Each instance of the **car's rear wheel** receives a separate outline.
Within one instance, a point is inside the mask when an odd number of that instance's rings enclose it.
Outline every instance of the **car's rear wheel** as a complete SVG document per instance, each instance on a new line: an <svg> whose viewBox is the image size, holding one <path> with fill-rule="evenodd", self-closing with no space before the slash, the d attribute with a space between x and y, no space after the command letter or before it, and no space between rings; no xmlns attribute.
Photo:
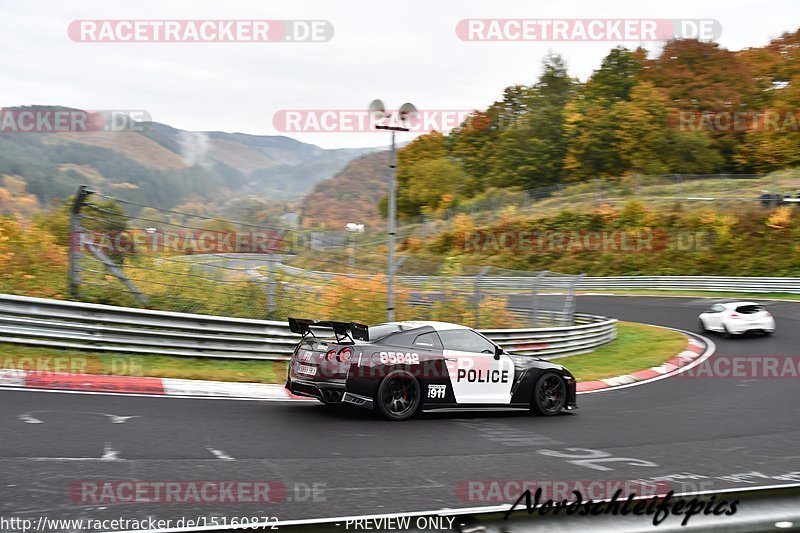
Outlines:
<svg viewBox="0 0 800 533"><path fill-rule="evenodd" d="M377 410L382 416L390 420L400 421L405 420L414 415L421 403L421 391L419 383L415 377L406 371L396 370L391 372L381 381L374 399L374 403Z"/></svg>
<svg viewBox="0 0 800 533"><path fill-rule="evenodd" d="M723 330L722 334L723 338L731 338L732 335L728 329L726 325L723 324Z"/></svg>
<svg viewBox="0 0 800 533"><path fill-rule="evenodd" d="M533 413L543 416L552 416L560 413L566 403L566 384L561 376L553 372L545 372L537 381L534 387L533 396L531 402L531 409Z"/></svg>

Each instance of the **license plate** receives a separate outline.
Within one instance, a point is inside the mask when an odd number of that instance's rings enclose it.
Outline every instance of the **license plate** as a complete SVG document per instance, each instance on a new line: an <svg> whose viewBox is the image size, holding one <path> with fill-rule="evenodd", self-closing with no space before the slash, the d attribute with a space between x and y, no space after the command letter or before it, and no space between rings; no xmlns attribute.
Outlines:
<svg viewBox="0 0 800 533"><path fill-rule="evenodd" d="M310 366L306 365L299 365L297 372L299 373L308 375L313 376L316 374L317 368L315 367Z"/></svg>

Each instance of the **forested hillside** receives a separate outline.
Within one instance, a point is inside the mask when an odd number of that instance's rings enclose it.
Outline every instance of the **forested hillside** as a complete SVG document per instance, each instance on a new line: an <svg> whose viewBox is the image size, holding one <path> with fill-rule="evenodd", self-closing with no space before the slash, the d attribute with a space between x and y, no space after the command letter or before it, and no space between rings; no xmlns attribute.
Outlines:
<svg viewBox="0 0 800 533"><path fill-rule="evenodd" d="M0 183L0 209L3 197L16 196L25 189L42 207L54 199L62 199L74 193L79 185L88 184L104 192L148 205L167 207L179 205L188 200L212 200L217 202L222 198L254 194L267 199L297 199L319 182L332 176L344 167L350 159L368 153L373 149L325 149L281 136L259 136L236 133L184 131L154 122L138 123L131 131L88 131L49 133L0 131L0 175L7 183ZM53 110L66 108L36 106L25 108L4 108L6 112L20 109Z"/></svg>
<svg viewBox="0 0 800 533"><path fill-rule="evenodd" d="M383 151L367 155L351 161L345 168L330 179L318 183L304 201L301 210L305 225L311 227L322 227L327 229L342 230L347 223L365 224L369 230L383 224L378 208L378 201L386 192L388 181L388 153Z"/></svg>
<svg viewBox="0 0 800 533"><path fill-rule="evenodd" d="M401 218L432 213L495 188L531 188L596 179L614 179L631 174L661 174L760 173L800 165L800 112L800 30L782 36L763 47L731 52L714 43L691 40L669 41L657 56L649 58L643 49L613 48L586 83L573 78L559 55L547 56L541 76L534 84L507 87L501 99L484 110L474 112L462 126L447 135L434 133L420 137L399 152L398 171L399 191L398 208Z"/></svg>

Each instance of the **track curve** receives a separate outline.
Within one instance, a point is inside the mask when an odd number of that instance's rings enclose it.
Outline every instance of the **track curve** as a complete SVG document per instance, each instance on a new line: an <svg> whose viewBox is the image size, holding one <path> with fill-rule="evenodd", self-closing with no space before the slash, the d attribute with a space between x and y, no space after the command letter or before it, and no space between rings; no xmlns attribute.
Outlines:
<svg viewBox="0 0 800 533"><path fill-rule="evenodd" d="M671 378L640 386L581 396L577 413L542 420L516 413L476 414L428 414L400 424L377 420L360 411L331 410L312 402L273 403L69 394L0 390L0 515L72 518L178 518L188 516L275 516L281 520L480 506L497 502L472 500L457 490L467 480L620 480L670 477L677 489L680 475L693 478L693 487L705 490L786 483L800 480L800 460L795 451L800 445L800 388L796 379ZM289 488L287 500L265 507L252 504L184 504L162 503L92 504L71 499L68 488L84 479L145 480L279 480ZM695 331L697 314L710 304L706 298L580 296L578 311ZM779 327L773 336L732 339L712 338L718 347L712 359L736 356L800 355L800 303L768 302ZM581 462L576 456L603 455L604 462ZM130 418L114 424L107 415ZM319 489L315 498L308 491L315 483ZM25 422L25 416L37 418L41 423Z"/></svg>

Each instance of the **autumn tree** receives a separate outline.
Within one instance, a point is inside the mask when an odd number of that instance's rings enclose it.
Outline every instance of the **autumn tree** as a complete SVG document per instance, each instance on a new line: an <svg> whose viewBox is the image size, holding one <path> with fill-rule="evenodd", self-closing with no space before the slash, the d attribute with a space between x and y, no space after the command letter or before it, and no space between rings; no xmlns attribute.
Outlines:
<svg viewBox="0 0 800 533"><path fill-rule="evenodd" d="M642 68L642 64L646 57L646 51L641 48L631 51L624 47L618 46L613 49L603 60L599 69L594 72L583 88L582 95L586 100L596 105L610 106L617 102L630 100L632 89L637 85Z"/></svg>
<svg viewBox="0 0 800 533"><path fill-rule="evenodd" d="M800 105L800 74L796 74L788 83L773 90L774 94L770 106L762 112L760 116L751 123L743 141L737 148L735 159L740 167L750 169L755 172L767 172L787 167L800 165Z"/></svg>
<svg viewBox="0 0 800 533"><path fill-rule="evenodd" d="M518 186L524 188L534 188L560 182L563 177L564 158L567 150L565 107L568 101L572 98L576 83L568 74L566 65L560 56L550 54L543 63L543 72L538 81L531 89L524 91L520 90L517 111L509 125L499 133L495 150L489 161L492 167L488 174L488 182L495 186Z"/></svg>
<svg viewBox="0 0 800 533"><path fill-rule="evenodd" d="M617 106L630 100L632 90L638 81L644 55L642 50L630 51L623 47L616 47L609 53L579 92L578 96L565 107L565 129L568 145L565 155L565 168L571 181L578 180L619 176L626 170L625 157L617 150L629 139L636 127L642 127L640 118L626 133L620 130L625 118L637 114L634 107Z"/></svg>
<svg viewBox="0 0 800 533"><path fill-rule="evenodd" d="M418 137L397 153L397 211L399 217L407 217L422 214L422 207L437 208L442 200L442 195L447 192L459 192L465 184L465 176L459 163L450 158L443 134L436 132ZM381 202L381 210L385 213L386 199Z"/></svg>
<svg viewBox="0 0 800 533"><path fill-rule="evenodd" d="M28 193L26 189L27 184L24 179L17 176L5 175L2 178L2 187L0 187L0 215L11 215L17 218L31 218L39 208L39 203L35 195Z"/></svg>

